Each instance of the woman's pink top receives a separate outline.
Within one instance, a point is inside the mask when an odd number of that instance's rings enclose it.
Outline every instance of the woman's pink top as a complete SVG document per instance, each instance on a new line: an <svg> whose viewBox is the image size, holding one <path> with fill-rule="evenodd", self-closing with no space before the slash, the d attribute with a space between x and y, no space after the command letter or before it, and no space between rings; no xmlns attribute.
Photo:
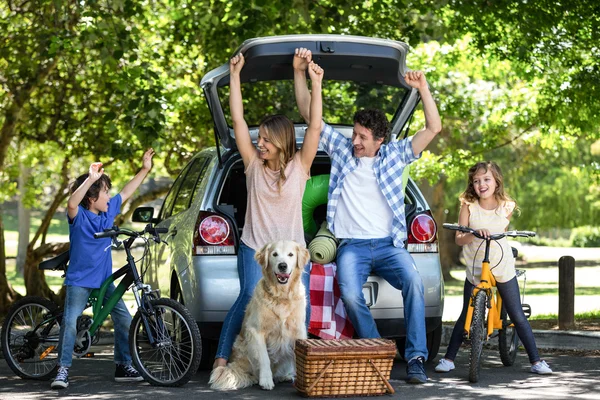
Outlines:
<svg viewBox="0 0 600 400"><path fill-rule="evenodd" d="M280 175L280 171L274 171L268 168L259 157L254 157L250 162L245 171L248 196L244 227L241 239L248 246L256 251L266 244L278 240L294 240L305 248L305 243L302 216L302 199L307 181L310 177L303 168L299 151L295 155L285 168L286 179L279 188L278 182Z"/></svg>

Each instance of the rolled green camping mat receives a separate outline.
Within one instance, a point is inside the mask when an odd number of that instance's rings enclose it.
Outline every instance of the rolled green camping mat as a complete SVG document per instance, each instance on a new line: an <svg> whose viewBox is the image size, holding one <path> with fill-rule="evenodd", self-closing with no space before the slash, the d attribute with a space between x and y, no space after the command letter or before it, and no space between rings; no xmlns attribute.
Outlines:
<svg viewBox="0 0 600 400"><path fill-rule="evenodd" d="M317 232L315 237L310 243L308 249L310 253L312 261L321 264L326 264L332 262L336 256L338 241L334 236L327 228L327 224L325 220Z"/></svg>

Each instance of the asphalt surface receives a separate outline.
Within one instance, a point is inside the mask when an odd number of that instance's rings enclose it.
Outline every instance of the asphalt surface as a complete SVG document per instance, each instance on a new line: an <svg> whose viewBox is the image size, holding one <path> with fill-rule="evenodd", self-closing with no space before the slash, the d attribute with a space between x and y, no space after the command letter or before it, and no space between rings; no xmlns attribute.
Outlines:
<svg viewBox="0 0 600 400"><path fill-rule="evenodd" d="M435 363L426 364L426 370L430 380L424 385L412 385L405 383L406 363L398 358L394 362L390 382L396 392L382 398L467 399L494 398L507 399L561 399L565 398L586 399L600 399L598 384L600 376L600 351L553 351L541 348L540 352L554 370L554 375L541 376L530 373L526 353L521 349L514 365L510 367L502 366L497 348L486 348L479 384L468 383L468 349L462 348L456 360L457 369L447 374L434 373ZM50 389L50 381L31 381L21 379L15 376L4 361L0 359L0 399L34 399L67 398L118 399L126 400L154 398L165 399L197 398L204 399L301 399L300 395L290 383L280 383L271 391L261 390L258 386L234 392L215 392L207 386L209 371L199 371L187 385L177 388L153 387L146 383L117 383L113 381L114 367L112 360L112 346L106 345L92 347L95 354L93 358L75 359L70 372L70 387L59 391Z"/></svg>

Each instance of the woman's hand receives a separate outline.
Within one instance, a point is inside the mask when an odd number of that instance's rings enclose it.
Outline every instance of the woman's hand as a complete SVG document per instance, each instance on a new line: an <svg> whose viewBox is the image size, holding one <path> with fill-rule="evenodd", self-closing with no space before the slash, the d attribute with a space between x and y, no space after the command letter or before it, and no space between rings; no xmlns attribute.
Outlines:
<svg viewBox="0 0 600 400"><path fill-rule="evenodd" d="M324 73L324 70L317 64L311 61L308 65L308 71L311 81L321 84Z"/></svg>
<svg viewBox="0 0 600 400"><path fill-rule="evenodd" d="M241 53L231 58L230 63L230 74L235 74L239 75L245 63L244 55Z"/></svg>

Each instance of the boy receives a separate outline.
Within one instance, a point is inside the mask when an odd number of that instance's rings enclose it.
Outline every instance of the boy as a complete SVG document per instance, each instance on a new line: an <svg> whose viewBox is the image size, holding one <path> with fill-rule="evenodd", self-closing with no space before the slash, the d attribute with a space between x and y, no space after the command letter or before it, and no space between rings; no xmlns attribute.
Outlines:
<svg viewBox="0 0 600 400"><path fill-rule="evenodd" d="M59 367L57 375L51 386L54 390L68 387L68 370L72 363L72 356L77 332L76 323L85 308L89 294L95 288L99 288L104 280L112 274L111 238L95 239L92 234L113 226L115 216L120 213L121 206L137 189L151 169L154 152L150 147L143 155L143 167L127 185L113 198L108 197L111 186L110 178L105 174L100 162L92 163L87 174L83 174L72 184L71 193L67 206L70 241L70 261L65 281L67 290L58 351L59 359ZM128 332L132 318L124 303L122 298L110 313L114 323L115 346L114 359L116 364L115 381L122 382L143 380L142 376L131 366ZM114 283L107 291L105 298L110 296L115 288Z"/></svg>

